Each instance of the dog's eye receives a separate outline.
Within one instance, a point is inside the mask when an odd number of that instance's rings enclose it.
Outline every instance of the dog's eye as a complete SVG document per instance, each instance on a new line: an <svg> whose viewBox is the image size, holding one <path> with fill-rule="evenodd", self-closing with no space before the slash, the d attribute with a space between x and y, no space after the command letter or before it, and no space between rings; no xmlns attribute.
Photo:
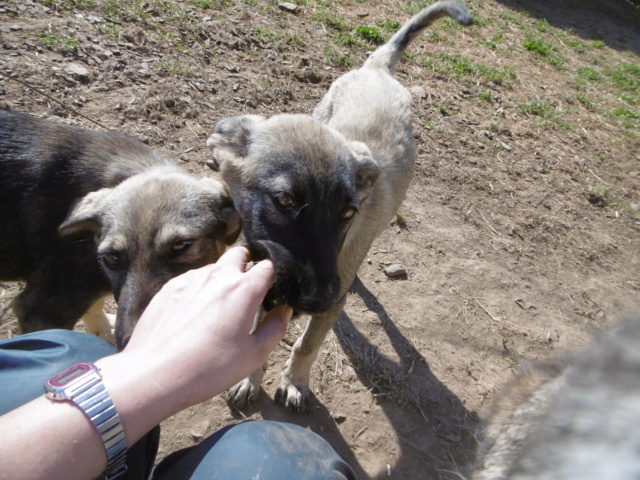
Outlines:
<svg viewBox="0 0 640 480"><path fill-rule="evenodd" d="M349 207L345 209L342 214L342 218L345 220L352 218L354 214L355 214L357 210L356 209L352 207Z"/></svg>
<svg viewBox="0 0 640 480"><path fill-rule="evenodd" d="M195 240L189 239L187 240L179 240L175 242L172 246L172 252L175 253L182 253L189 249L193 244Z"/></svg>
<svg viewBox="0 0 640 480"><path fill-rule="evenodd" d="M121 259L120 255L118 253L110 252L112 253L107 253L101 256L102 260L105 265L106 266L111 269L115 269L120 265Z"/></svg>
<svg viewBox="0 0 640 480"><path fill-rule="evenodd" d="M279 193L275 195L275 199L281 207L286 208L291 208L294 206L294 202L293 198L289 195L285 193Z"/></svg>

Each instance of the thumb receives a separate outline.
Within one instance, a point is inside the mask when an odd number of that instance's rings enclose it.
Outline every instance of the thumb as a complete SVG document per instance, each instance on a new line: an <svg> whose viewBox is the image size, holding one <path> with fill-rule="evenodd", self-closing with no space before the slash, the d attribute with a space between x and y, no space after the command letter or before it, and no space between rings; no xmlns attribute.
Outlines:
<svg viewBox="0 0 640 480"><path fill-rule="evenodd" d="M288 323L294 311L289 307L284 305L280 305L269 311L263 318L260 324L253 333L260 348L262 348L267 356L275 347L279 341L283 338L286 333Z"/></svg>

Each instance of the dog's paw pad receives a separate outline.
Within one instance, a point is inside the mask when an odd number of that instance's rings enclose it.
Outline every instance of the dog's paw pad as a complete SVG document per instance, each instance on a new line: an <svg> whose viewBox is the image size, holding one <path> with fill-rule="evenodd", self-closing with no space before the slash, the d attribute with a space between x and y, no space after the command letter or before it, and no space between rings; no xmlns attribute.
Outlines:
<svg viewBox="0 0 640 480"><path fill-rule="evenodd" d="M298 387L288 382L283 381L279 386L275 394L275 401L281 403L289 409L296 412L300 412L304 410L306 406L306 400L308 388L304 388Z"/></svg>
<svg viewBox="0 0 640 480"><path fill-rule="evenodd" d="M246 378L227 391L226 395L228 404L237 408L243 408L258 397L259 393L259 384L257 387L247 378Z"/></svg>

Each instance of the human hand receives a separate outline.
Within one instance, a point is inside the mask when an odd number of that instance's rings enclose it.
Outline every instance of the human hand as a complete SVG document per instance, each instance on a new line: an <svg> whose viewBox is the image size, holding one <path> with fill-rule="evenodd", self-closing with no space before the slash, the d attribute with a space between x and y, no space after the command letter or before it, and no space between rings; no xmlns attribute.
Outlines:
<svg viewBox="0 0 640 480"><path fill-rule="evenodd" d="M95 362L102 370L105 383L119 412L128 408L124 402L132 403L137 396L142 404L151 396L155 399L152 411L140 408L146 417L152 417L151 426L149 418L130 418L125 427L128 441L138 422L143 434L154 425L180 410L210 398L222 392L261 366L283 336L292 313L291 308L284 306L276 307L267 314L254 333L250 334L255 316L274 278L273 266L269 260L262 261L246 272L249 253L245 248L237 247L228 250L215 264L187 272L169 281L152 300L140 319L129 342L122 353Z"/></svg>

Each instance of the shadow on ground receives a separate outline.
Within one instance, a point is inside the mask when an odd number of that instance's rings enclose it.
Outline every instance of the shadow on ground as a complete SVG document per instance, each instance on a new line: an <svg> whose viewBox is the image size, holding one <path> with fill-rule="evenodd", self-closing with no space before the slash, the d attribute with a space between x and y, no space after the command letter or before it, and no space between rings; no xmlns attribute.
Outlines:
<svg viewBox="0 0 640 480"><path fill-rule="evenodd" d="M638 30L640 23L640 3L634 0L610 0L606 1L596 0L563 0L551 2L544 0L497 0L509 8L518 11L525 11L537 18L544 19L550 24L564 30L571 30L586 40L603 40L609 47L622 51L630 50L636 54L640 54L640 36Z"/></svg>

